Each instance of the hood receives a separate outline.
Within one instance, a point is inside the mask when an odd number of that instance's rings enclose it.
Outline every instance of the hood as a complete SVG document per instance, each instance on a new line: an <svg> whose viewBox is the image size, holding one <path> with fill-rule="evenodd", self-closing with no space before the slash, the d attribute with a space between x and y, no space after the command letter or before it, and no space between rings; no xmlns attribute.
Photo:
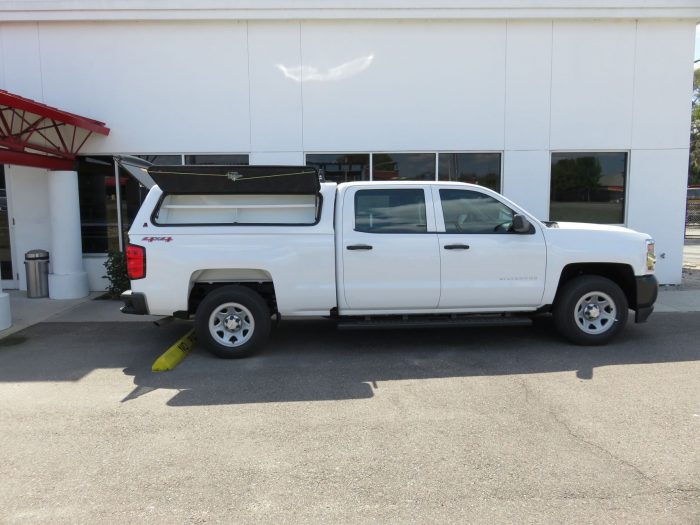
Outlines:
<svg viewBox="0 0 700 525"><path fill-rule="evenodd" d="M546 223L548 227L544 230L550 232L554 232L558 230L574 230L584 232L592 232L601 233L605 232L623 234L630 236L647 239L652 237L650 235L628 228L621 226L590 223L568 222L558 222L550 221Z"/></svg>
<svg viewBox="0 0 700 525"><path fill-rule="evenodd" d="M577 230L600 231L632 232L637 233L635 231L625 227L612 225L589 223L571 222L558 222L558 221L553 224L557 224L554 228Z"/></svg>

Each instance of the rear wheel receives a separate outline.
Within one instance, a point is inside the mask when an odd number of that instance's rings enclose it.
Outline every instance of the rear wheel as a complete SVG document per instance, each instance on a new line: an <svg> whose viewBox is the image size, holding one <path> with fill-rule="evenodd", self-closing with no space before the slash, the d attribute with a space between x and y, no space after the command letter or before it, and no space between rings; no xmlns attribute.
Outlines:
<svg viewBox="0 0 700 525"><path fill-rule="evenodd" d="M211 352L222 358L238 358L250 356L263 345L269 336L271 323L269 308L261 296L256 292L241 286L226 286L210 292L200 303L195 316L195 328L198 341Z"/></svg>
<svg viewBox="0 0 700 525"><path fill-rule="evenodd" d="M604 277L588 275L584 275L567 282L559 293L554 308L554 319L556 327L560 334L573 343L581 345L598 345L605 344L616 336L625 326L628 315L628 304L625 294L616 283Z"/></svg>

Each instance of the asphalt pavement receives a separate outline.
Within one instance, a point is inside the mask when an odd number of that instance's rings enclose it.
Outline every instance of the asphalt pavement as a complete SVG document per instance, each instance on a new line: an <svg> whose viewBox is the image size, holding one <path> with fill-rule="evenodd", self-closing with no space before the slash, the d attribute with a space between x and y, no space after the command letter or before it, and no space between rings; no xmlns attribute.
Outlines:
<svg viewBox="0 0 700 525"><path fill-rule="evenodd" d="M141 322L43 322L0 340L0 473L0 523L253 523L433 523L498 522L699 523L700 511L700 313L655 313L646 325L629 325L617 343L598 348L570 346L555 335L547 318L530 328L358 332L340 333L325 321L283 322L262 354L242 361L221 361L197 349L172 372L152 373L149 367L161 352L189 329L188 323L175 322L160 328Z"/></svg>

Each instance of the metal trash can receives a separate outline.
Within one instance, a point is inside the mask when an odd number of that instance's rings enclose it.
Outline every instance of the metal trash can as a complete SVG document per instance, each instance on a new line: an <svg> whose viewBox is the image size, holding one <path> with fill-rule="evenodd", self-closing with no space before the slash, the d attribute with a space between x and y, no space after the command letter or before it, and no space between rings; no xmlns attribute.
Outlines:
<svg viewBox="0 0 700 525"><path fill-rule="evenodd" d="M48 297L48 274L49 252L38 249L28 251L25 255L25 263L27 286L27 298L37 298Z"/></svg>

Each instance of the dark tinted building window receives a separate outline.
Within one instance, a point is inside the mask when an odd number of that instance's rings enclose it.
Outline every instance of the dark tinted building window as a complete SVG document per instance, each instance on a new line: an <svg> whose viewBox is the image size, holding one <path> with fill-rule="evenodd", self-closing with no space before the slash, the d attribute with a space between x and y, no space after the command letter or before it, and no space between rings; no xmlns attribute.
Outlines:
<svg viewBox="0 0 700 525"><path fill-rule="evenodd" d="M106 253L110 251L119 251L118 206L116 184L112 157L96 157L90 157L90 162L80 162L78 168L79 205L80 209L82 245L83 253ZM121 191L125 190L126 176L120 176Z"/></svg>
<svg viewBox="0 0 700 525"><path fill-rule="evenodd" d="M185 155L185 165L248 165L249 163L249 155L245 154L212 154L214 155L206 154L196 155Z"/></svg>
<svg viewBox="0 0 700 525"><path fill-rule="evenodd" d="M10 229L7 202L6 183L4 170L4 166L0 163L0 273L1 278L10 280L14 278L12 268L11 248L10 239Z"/></svg>
<svg viewBox="0 0 700 525"><path fill-rule="evenodd" d="M148 191L125 170L119 169L119 194L118 198L114 171L113 158L109 156L92 156L88 158L80 157L78 167L79 205L80 205L81 228L83 252L100 254L119 250L118 212L122 215L122 233L125 245L128 241L127 233ZM172 164L172 159L165 159L163 163Z"/></svg>
<svg viewBox="0 0 700 525"><path fill-rule="evenodd" d="M136 156L149 162L154 165L182 165L182 155L136 155Z"/></svg>
<svg viewBox="0 0 700 525"><path fill-rule="evenodd" d="M439 153L439 181L457 181L481 185L496 191L501 192L501 153Z"/></svg>
<svg viewBox="0 0 700 525"><path fill-rule="evenodd" d="M374 153L372 157L373 171L372 179L376 181L393 180L436 180L435 167L436 153Z"/></svg>
<svg viewBox="0 0 700 525"><path fill-rule="evenodd" d="M380 189L376 190L360 190L355 193L355 230L370 233L422 233L427 231L425 199L424 191L420 189Z"/></svg>
<svg viewBox="0 0 700 525"><path fill-rule="evenodd" d="M306 165L317 168L320 174L322 171L326 181L339 183L346 182L369 180L369 154L362 153L352 154L310 154L306 155Z"/></svg>
<svg viewBox="0 0 700 525"><path fill-rule="evenodd" d="M550 214L550 220L598 223L605 224L624 223L624 216L628 154L624 152L607 152L595 153L553 153L551 163Z"/></svg>

